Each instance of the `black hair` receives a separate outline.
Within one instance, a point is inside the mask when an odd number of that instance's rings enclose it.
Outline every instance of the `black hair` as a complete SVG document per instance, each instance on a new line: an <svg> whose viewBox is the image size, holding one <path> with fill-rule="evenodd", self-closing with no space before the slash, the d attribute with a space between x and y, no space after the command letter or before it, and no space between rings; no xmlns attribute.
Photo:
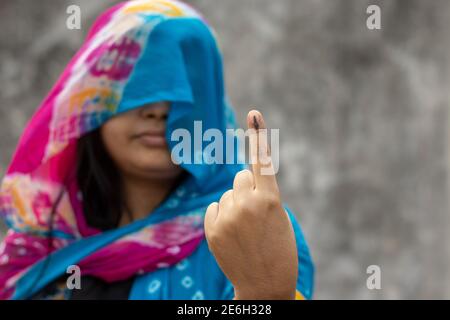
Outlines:
<svg viewBox="0 0 450 320"><path fill-rule="evenodd" d="M75 171L78 187L82 197L83 214L88 225L103 231L114 229L119 227L123 212L126 212L132 222L132 216L125 203L122 190L123 190L118 169L106 149L102 140L100 132L100 127L84 135L77 140L76 157L76 171ZM38 273L31 286L32 290L46 271L52 257L54 234L54 221L57 213L57 209L65 192L65 188L61 188L55 201L52 206L48 224L47 253L42 270ZM32 295L31 299L37 299L53 285L49 284L47 287Z"/></svg>
<svg viewBox="0 0 450 320"><path fill-rule="evenodd" d="M77 146L77 160L76 175L78 186L82 196L83 211L87 224L90 226L104 231L116 228L119 226L123 211L126 212L132 217L125 203L120 178L119 171L106 149L101 138L100 129L97 129L79 138Z"/></svg>

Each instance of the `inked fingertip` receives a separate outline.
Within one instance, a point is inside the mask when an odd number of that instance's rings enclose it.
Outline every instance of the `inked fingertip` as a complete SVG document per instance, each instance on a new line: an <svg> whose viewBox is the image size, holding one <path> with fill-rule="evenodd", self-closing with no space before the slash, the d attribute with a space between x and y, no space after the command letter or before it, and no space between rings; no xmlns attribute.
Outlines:
<svg viewBox="0 0 450 320"><path fill-rule="evenodd" d="M261 128L261 114L258 110L254 109L252 109L248 114L247 120L249 129L250 128L253 128L257 130L260 128Z"/></svg>

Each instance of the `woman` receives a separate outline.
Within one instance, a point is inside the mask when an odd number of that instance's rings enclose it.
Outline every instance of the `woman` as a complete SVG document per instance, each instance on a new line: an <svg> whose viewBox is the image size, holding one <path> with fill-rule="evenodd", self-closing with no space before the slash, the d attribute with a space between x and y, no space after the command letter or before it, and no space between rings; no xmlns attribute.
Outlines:
<svg viewBox="0 0 450 320"><path fill-rule="evenodd" d="M295 218L288 208L282 207L275 176L260 174L261 166L271 164L268 147L256 132L265 127L262 115L256 111L249 112L248 125L255 130L250 136L254 162L251 173L234 157L232 164L175 162L171 157L178 142L172 139L174 131L181 128L193 134L193 121L201 121L204 129L214 128L225 134L226 128L236 128L233 110L226 102L220 53L212 32L202 17L194 9L178 1L160 0L141 0L118 4L101 15L93 25L84 44L71 61L24 131L1 187L0 213L10 228L0 250L0 299L275 299L312 298L313 267L307 247ZM72 270L80 271L82 288L71 286ZM202 146L193 146L193 155L202 157Z"/></svg>

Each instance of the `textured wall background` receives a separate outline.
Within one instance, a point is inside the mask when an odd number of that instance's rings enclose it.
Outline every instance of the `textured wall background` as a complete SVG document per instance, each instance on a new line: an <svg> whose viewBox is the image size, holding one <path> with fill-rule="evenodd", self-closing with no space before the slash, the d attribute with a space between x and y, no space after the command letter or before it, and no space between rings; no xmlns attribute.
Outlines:
<svg viewBox="0 0 450 320"><path fill-rule="evenodd" d="M368 299L417 298L450 298L450 223L448 201L448 123L450 39L448 33L450 2L446 0L225 0L193 0L189 2L200 8L217 31L224 54L228 91L242 124L251 105L255 105L263 111L271 127L281 128L281 166L279 178L284 198L297 213L311 248L316 264L316 298ZM81 43L94 16L116 1L60 0L1 0L0 5L0 176L2 176L25 124ZM69 4L79 4L82 10L83 29L79 32L65 29L66 9ZM382 31L369 31L366 27L366 9L369 4L378 4L382 9ZM382 290L369 291L366 287L366 267L373 264L380 265L382 272Z"/></svg>

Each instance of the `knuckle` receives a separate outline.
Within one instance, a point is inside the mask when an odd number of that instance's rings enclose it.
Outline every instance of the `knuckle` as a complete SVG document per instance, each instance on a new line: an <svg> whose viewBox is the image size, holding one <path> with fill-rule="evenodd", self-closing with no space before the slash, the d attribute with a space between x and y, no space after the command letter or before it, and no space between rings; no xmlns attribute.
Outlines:
<svg viewBox="0 0 450 320"><path fill-rule="evenodd" d="M234 204L235 204L236 209L240 212L246 213L250 212L252 207L249 199L242 197L238 197L240 198L236 199Z"/></svg>
<svg viewBox="0 0 450 320"><path fill-rule="evenodd" d="M278 209L280 206L280 202L277 200L270 200L266 202L266 206L267 210L271 212L272 211Z"/></svg>
<svg viewBox="0 0 450 320"><path fill-rule="evenodd" d="M207 233L207 239L210 244L214 246L218 247L222 246L234 231L235 226L231 223L226 221L222 221L220 225Z"/></svg>
<svg viewBox="0 0 450 320"><path fill-rule="evenodd" d="M217 243L218 239L218 235L216 231L214 230L208 230L210 231L206 233L206 236L209 243L213 244Z"/></svg>
<svg viewBox="0 0 450 320"><path fill-rule="evenodd" d="M273 208L278 207L280 204L280 199L278 197L274 196L269 196L266 201L267 201L266 203L268 207Z"/></svg>
<svg viewBox="0 0 450 320"><path fill-rule="evenodd" d="M245 178L247 178L252 174L250 170L246 169L244 169L240 171L236 174L236 177Z"/></svg>
<svg viewBox="0 0 450 320"><path fill-rule="evenodd" d="M267 209L273 209L278 208L281 204L280 198L278 195L278 194L271 192L265 192L267 193L261 194L261 195L264 204Z"/></svg>
<svg viewBox="0 0 450 320"><path fill-rule="evenodd" d="M232 236L238 226L234 219L224 219L224 222L221 229L221 233L223 234L225 238L228 238Z"/></svg>
<svg viewBox="0 0 450 320"><path fill-rule="evenodd" d="M229 189L231 190L229 190L222 194L221 198L220 199L219 203L224 204L222 203L226 202L229 197L232 196L233 190Z"/></svg>
<svg viewBox="0 0 450 320"><path fill-rule="evenodd" d="M213 202L209 204L207 208L207 211L209 211L213 209L214 209L214 208L217 204L217 202Z"/></svg>
<svg viewBox="0 0 450 320"><path fill-rule="evenodd" d="M205 214L208 215L213 214L217 209L218 202L214 202L212 203L207 207L206 212Z"/></svg>
<svg viewBox="0 0 450 320"><path fill-rule="evenodd" d="M235 186L233 187L239 186L242 182L250 179L252 173L247 169L246 169L239 171L235 176L233 185Z"/></svg>

